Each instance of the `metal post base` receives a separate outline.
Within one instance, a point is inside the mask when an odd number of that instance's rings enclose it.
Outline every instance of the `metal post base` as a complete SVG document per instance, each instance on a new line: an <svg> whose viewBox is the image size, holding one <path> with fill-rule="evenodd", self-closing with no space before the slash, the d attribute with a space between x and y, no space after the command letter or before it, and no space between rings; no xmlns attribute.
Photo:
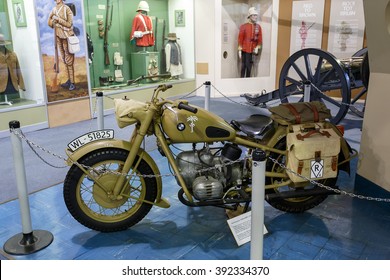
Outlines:
<svg viewBox="0 0 390 280"><path fill-rule="evenodd" d="M53 236L50 232L43 230L37 230L29 234L19 233L12 237L4 244L3 248L6 253L14 255L26 255L34 253L45 248L51 244L53 240Z"/></svg>

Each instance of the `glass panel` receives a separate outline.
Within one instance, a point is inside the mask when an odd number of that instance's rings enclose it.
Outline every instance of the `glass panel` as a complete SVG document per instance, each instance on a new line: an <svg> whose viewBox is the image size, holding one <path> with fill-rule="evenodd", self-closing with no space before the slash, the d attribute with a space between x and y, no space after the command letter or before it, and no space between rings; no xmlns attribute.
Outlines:
<svg viewBox="0 0 390 280"><path fill-rule="evenodd" d="M1 0L0 3L0 111L7 111L24 106L34 105L44 103L43 94L39 84L41 80L40 68L40 64L36 63L39 51L36 45L30 44L36 41L35 24L35 17L26 17L28 11L34 11L34 7L32 1L16 0Z"/></svg>
<svg viewBox="0 0 390 280"><path fill-rule="evenodd" d="M193 64L194 54L181 46L180 34L185 34L185 37L190 36L193 43L193 25L187 21L192 17L193 1L178 1L158 0L142 1L128 0L85 0L84 5L87 35L89 44L89 70L92 90L117 91L150 84L163 82L169 79L195 78L193 73L185 73L183 65L188 62ZM165 52L169 51L168 58ZM172 6L175 10L170 11ZM176 7L183 7L176 10Z"/></svg>
<svg viewBox="0 0 390 280"><path fill-rule="evenodd" d="M270 75L270 65L272 18L272 0L222 0L222 37L222 46L221 78L232 78L265 77Z"/></svg>

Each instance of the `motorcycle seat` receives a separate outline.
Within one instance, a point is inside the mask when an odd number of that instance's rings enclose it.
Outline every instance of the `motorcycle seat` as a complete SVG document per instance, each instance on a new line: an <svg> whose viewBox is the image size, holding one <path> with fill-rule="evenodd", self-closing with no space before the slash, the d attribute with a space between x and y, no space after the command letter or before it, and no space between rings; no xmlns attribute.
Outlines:
<svg viewBox="0 0 390 280"><path fill-rule="evenodd" d="M253 137L258 136L260 135L270 127L273 121L270 117L263 115L258 114L254 114L243 120L232 120L231 123L233 127L243 132L248 135Z"/></svg>

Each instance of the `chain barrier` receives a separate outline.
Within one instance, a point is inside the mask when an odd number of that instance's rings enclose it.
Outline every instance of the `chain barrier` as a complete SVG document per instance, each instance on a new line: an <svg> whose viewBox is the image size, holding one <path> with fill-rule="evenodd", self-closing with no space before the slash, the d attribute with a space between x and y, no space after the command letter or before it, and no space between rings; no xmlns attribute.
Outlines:
<svg viewBox="0 0 390 280"><path fill-rule="evenodd" d="M55 166L48 162L36 152L35 148L39 149L45 152L66 162L70 160L71 163L83 168L90 172L91 176L98 175L103 175L108 173L129 178L132 174L123 173L111 170L105 169L103 170L84 165L70 159L67 159L62 156L56 154L35 143L30 140L20 131L20 134L16 129L11 129L12 134L13 133L21 139L24 140L37 156L44 162L50 166L56 168L65 168L69 166L58 167L60 166ZM353 198L357 198L363 200L373 201L380 202L390 202L390 198L380 198L356 194L342 190L333 188L329 186L324 185L316 181L310 179L288 168L282 163L271 157L267 158L287 171L297 176L310 182L311 184L316 185L329 191L332 191L338 194L349 196ZM250 159L250 157L244 157L244 158L232 161L214 166L192 171L179 173L183 175L208 172L215 170L219 170L224 167L238 163ZM176 174L168 174L146 175L137 174L138 177L152 178L159 177L176 177Z"/></svg>
<svg viewBox="0 0 390 280"><path fill-rule="evenodd" d="M115 175L127 177L132 176L131 174L123 173L111 170L105 169L103 173L102 170L96 169L92 167L78 163L77 161L73 161L72 159L68 159L62 156L50 151L39 145L33 142L26 137L21 130L19 132L11 127L11 132L27 143L34 153L45 163L52 167L57 168L65 168L69 166L60 166L62 167L55 166L49 163L39 155L36 149L39 149L48 154L62 160L66 162L70 161L71 163L100 175L106 173L110 173ZM238 163L242 161L242 158L237 160L207 168L201 169L194 171L179 173L183 175L192 174L206 172L219 169L222 167L232 165ZM175 177L178 175L169 173L171 174L144 175L137 175L140 177L150 178L157 177L171 177L171 176Z"/></svg>
<svg viewBox="0 0 390 280"><path fill-rule="evenodd" d="M20 131L20 132L12 128L10 129L12 134L13 133L17 136L22 140L24 140L36 156L40 159L45 163L50 166L54 168L58 168L59 169L68 167L66 165L64 166L57 166L50 163L41 156L36 150L37 149L39 149L47 153L52 156L56 157L62 160L66 161L66 158L63 157L52 152L37 144L36 144L30 140L25 136L21 130Z"/></svg>
<svg viewBox="0 0 390 280"><path fill-rule="evenodd" d="M204 84L201 85L195 89L188 93L182 96L175 98L173 98L173 100L182 99L188 97L204 86Z"/></svg>
<svg viewBox="0 0 390 280"><path fill-rule="evenodd" d="M41 156L35 149L39 149L53 156L66 162L70 160L71 163L90 171L92 175L95 174L101 175L107 173L111 173L120 176L128 177L132 175L105 169L102 174L102 171L79 163L56 154L33 142L26 137L20 129L20 132L14 129L10 131L26 142L33 152L46 164L54 168L64 168L68 167L67 165L63 166L57 166L50 163ZM283 164L268 156L268 159L277 164L288 172L289 172L308 181L312 184L316 185L329 191L332 191L336 193L346 195L355 198L381 202L390 202L390 199L382 198L378 198L354 194L343 190L335 189L305 177L288 168ZM181 173L182 175L206 172L219 169L225 166L227 166L249 159L247 156L246 158L240 159L212 167ZM211 84L214 89L226 99L236 104L243 106L254 106L235 101L224 94L212 84ZM138 175L140 177L145 177L149 178L156 177L168 177L172 176L176 178L176 174ZM179 99L186 98L204 86L204 83L192 91L178 98ZM97 109L97 99L95 99L93 115L94 116ZM311 84L314 88L322 94L325 94L312 83ZM105 95L104 97L114 100L115 98ZM297 93L303 90L297 86ZM288 98L286 95L281 101ZM350 104L340 103L343 104L351 106Z"/></svg>
<svg viewBox="0 0 390 280"><path fill-rule="evenodd" d="M360 195L352 193L342 190L333 188L322 184L316 181L310 179L288 168L282 163L271 157L268 157L269 160L278 165L282 168L291 173L303 179L308 181L312 184L316 185L329 191L332 191L336 193L349 196L353 198L357 198L359 199L372 201L383 202L390 202L390 198L378 198L367 196Z"/></svg>
<svg viewBox="0 0 390 280"><path fill-rule="evenodd" d="M355 108L357 110L362 110L362 107L364 107L364 105L358 107L355 105L351 103L340 102L340 103L338 104L343 105ZM313 86L315 90L316 90L320 93L324 95L327 95L323 92L315 85L310 81L311 86Z"/></svg>
<svg viewBox="0 0 390 280"><path fill-rule="evenodd" d="M211 84L214 90L215 90L225 98L233 103L243 106L252 107L252 105L249 105L245 103L241 103L234 100L230 98L224 94L212 84Z"/></svg>

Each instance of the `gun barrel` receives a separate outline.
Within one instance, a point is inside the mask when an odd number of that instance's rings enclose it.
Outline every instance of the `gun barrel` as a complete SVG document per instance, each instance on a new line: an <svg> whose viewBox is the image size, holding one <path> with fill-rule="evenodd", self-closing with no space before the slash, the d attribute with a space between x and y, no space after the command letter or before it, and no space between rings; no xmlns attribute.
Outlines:
<svg viewBox="0 0 390 280"><path fill-rule="evenodd" d="M112 11L113 11L111 2L109 1L111 0L107 0L106 11L105 31L104 34L104 61L105 65L110 65L110 60L108 48L109 44L108 43L108 31L110 30L112 21Z"/></svg>

